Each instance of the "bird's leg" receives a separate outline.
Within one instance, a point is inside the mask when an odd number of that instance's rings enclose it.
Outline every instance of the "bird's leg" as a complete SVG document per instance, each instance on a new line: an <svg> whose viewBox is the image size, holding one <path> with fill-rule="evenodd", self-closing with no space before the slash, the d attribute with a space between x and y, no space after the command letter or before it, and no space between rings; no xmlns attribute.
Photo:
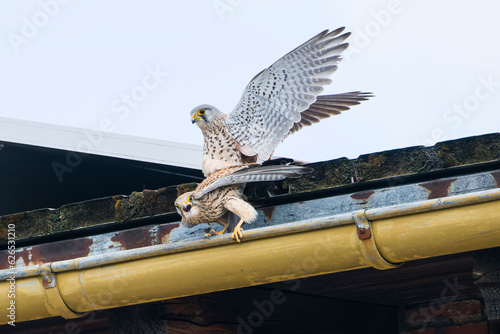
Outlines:
<svg viewBox="0 0 500 334"><path fill-rule="evenodd" d="M238 242L241 242L242 236L242 229L241 227L244 222L251 223L255 221L257 217L257 211L253 207L238 196L231 196L226 202L224 206L227 210L233 213L235 217L240 219L238 223L234 228L231 237ZM228 223L232 226L233 221L229 219Z"/></svg>
<svg viewBox="0 0 500 334"><path fill-rule="evenodd" d="M225 227L220 232L216 232L213 228L209 233L205 233L205 236L209 237L211 236L220 235L226 232L229 226L230 225L225 225Z"/></svg>
<svg viewBox="0 0 500 334"><path fill-rule="evenodd" d="M238 242L241 242L242 237L242 233L243 229L241 227L245 220L241 219L240 220L236 226L235 227L231 237Z"/></svg>

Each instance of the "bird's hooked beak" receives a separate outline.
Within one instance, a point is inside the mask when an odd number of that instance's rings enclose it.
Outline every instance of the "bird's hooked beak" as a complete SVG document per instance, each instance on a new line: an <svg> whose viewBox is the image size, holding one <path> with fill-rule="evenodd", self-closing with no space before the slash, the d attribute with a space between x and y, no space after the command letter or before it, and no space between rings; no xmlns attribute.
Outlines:
<svg viewBox="0 0 500 334"><path fill-rule="evenodd" d="M182 205L182 209L185 213L190 214L191 214L190 209L191 211L192 205L192 204L185 202L183 202Z"/></svg>
<svg viewBox="0 0 500 334"><path fill-rule="evenodd" d="M201 117L195 114L193 116L192 114L192 118L191 120L192 124L194 124L201 119Z"/></svg>

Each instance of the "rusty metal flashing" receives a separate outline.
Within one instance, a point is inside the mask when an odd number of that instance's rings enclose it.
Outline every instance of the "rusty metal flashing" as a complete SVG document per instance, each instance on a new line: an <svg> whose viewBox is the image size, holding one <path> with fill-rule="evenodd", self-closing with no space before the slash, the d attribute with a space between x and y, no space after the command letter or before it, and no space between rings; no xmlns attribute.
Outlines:
<svg viewBox="0 0 500 334"><path fill-rule="evenodd" d="M246 230L244 236L245 241L268 238L302 232L329 228L342 225L357 224L358 228L371 229L365 222L415 214L493 201L500 200L500 189L493 189L480 192L404 204L358 211L353 213L345 213L320 219L312 219L262 228ZM235 243L228 234L215 237L199 239L176 243L170 243L122 251L109 254L103 254L49 263L51 271L55 273L83 269L141 259L156 256L176 253L205 248L220 246ZM0 270L0 281L5 280L14 274L17 278L41 275L40 265L21 268ZM372 255L378 253L373 235L365 240L373 243L366 252L366 257L373 266L385 269L397 265L385 261L381 255Z"/></svg>
<svg viewBox="0 0 500 334"><path fill-rule="evenodd" d="M132 251L141 247L160 247L172 249L182 247L188 242L194 243L200 240L209 244L213 242L206 239L203 231L209 227L217 229L218 225L210 226L205 224L193 229L184 228L177 222L169 222L157 224L157 219L151 219L152 224L118 232L109 232L78 239L60 241L25 247L19 247L16 251L16 269L36 270L38 265L45 262L65 263L78 257L83 261L89 261L93 256L106 254L110 256L125 251ZM367 220L375 220L370 216L384 208L388 208L394 205L404 206L408 205L407 210L415 210L414 203L424 201L431 196L427 188L419 184L408 184L379 189L369 193L370 195L356 196L357 193L334 196L274 206L260 209L257 221L249 225L245 225L245 235L256 229L278 227L285 223L290 224L309 221L319 228L326 217L340 217L345 216L349 220L353 211L366 210ZM451 182L440 180L435 182L449 184L445 198L456 195L463 195L473 192L478 193L485 190L499 189L494 175L498 170L453 178ZM9 268L6 255L2 256L7 251L0 251L0 270Z"/></svg>
<svg viewBox="0 0 500 334"><path fill-rule="evenodd" d="M147 220L148 225L111 232L103 231L98 234L69 240L55 241L38 245L18 247L16 251L16 268L35 267L44 262L56 262L78 258L84 258L106 253L110 254L138 248L166 244L179 245L187 241L194 241L204 239L205 229L219 227L215 224L211 226L205 224L193 229L188 229L181 226L178 221L160 220L154 217ZM279 226L285 223L291 223L305 221L321 221L326 217L338 216L344 214L350 216L352 212L365 209L369 210L397 205L403 205L423 201L433 197L432 192L428 190L429 182L424 185L415 183L387 187L368 192L337 195L261 208L256 222L245 226L245 234L254 229ZM495 178L499 171L479 173L446 179L435 180L436 184L446 184L446 192L441 193L447 197L499 188ZM0 251L0 270L9 268L7 261L6 251Z"/></svg>
<svg viewBox="0 0 500 334"><path fill-rule="evenodd" d="M289 180L284 183L248 185L247 197L255 206L264 208L269 206L340 195L350 193L359 205L372 200L372 190L421 182L420 188L425 189L428 198L437 197L447 193L452 196L455 183L451 180L451 187L447 189L446 184L438 185L429 184L436 179L494 170L500 168L500 134L497 133L438 143L432 147L411 147L364 155L354 159L343 158L309 164L317 170L312 176L296 180ZM149 191L137 192L125 197L116 196L67 205L54 210L44 209L14 214L0 217L0 224L19 223L16 233L18 246L27 246L122 230L166 221L175 222L177 218L172 202L178 194L173 188L152 201L147 199ZM499 175L497 171L491 173L492 181L497 180ZM0 234L0 244L6 244L6 238ZM150 206L151 203L164 205L160 206ZM28 221L32 223L19 224ZM351 177L355 183L351 183Z"/></svg>

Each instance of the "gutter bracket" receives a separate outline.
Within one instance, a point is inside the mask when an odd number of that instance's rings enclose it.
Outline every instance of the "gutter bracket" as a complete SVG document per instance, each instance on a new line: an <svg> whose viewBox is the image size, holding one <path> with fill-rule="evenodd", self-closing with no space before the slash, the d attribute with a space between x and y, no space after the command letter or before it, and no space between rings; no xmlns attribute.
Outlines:
<svg viewBox="0 0 500 334"><path fill-rule="evenodd" d="M51 263L43 263L39 265L40 275L42 279L42 283L46 294L47 300L49 304L56 312L60 316L66 319L71 319L81 317L86 315L89 313L76 313L69 309L65 303L56 284L56 280L55 275L51 268Z"/></svg>
<svg viewBox="0 0 500 334"><path fill-rule="evenodd" d="M366 209L364 210L356 211L352 213L352 220L356 227L356 228L360 250L367 263L373 267L380 270L392 269L397 268L403 265L405 263L395 264L391 263L385 260L378 250L373 233L372 234L371 223L366 216Z"/></svg>
<svg viewBox="0 0 500 334"><path fill-rule="evenodd" d="M39 266L40 276L41 276L44 289L47 289L56 287L56 284L55 275L52 271L50 265L50 263L44 263Z"/></svg>

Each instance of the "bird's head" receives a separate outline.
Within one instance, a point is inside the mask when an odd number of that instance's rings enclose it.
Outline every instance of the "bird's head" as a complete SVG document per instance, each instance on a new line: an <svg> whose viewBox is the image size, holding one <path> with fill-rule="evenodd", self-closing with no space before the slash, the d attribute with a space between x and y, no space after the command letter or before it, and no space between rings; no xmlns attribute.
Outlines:
<svg viewBox="0 0 500 334"><path fill-rule="evenodd" d="M225 115L216 108L210 105L204 104L196 107L190 112L191 118L191 122L197 124L203 130L206 126L208 124L225 116Z"/></svg>
<svg viewBox="0 0 500 334"><path fill-rule="evenodd" d="M194 190L183 194L178 197L175 202L175 206L177 211L182 218L182 225L186 227L192 227L198 224L199 208L197 204L197 200L193 197Z"/></svg>

